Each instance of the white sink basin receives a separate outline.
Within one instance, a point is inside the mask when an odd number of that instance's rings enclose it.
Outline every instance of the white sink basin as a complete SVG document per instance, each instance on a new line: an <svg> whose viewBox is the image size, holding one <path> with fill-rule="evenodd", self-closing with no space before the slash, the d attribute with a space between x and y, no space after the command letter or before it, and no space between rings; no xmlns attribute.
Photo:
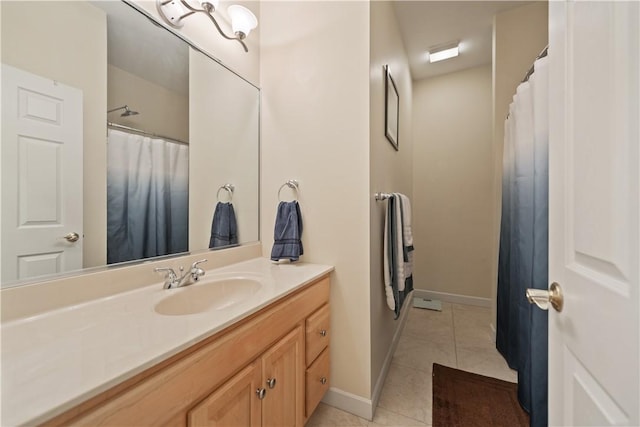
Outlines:
<svg viewBox="0 0 640 427"><path fill-rule="evenodd" d="M154 309L158 313L164 315L182 315L195 314L210 310L221 310L235 305L244 302L261 289L262 283L256 279L243 277L234 277L209 280L168 291L174 293L156 304Z"/></svg>

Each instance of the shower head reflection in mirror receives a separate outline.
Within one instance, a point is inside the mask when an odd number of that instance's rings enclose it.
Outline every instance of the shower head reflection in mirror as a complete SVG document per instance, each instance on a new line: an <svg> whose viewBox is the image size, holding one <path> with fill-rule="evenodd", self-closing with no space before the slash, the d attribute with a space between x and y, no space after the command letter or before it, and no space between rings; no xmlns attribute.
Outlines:
<svg viewBox="0 0 640 427"><path fill-rule="evenodd" d="M55 250L37 251L39 257L22 254L10 260L5 259L5 248L17 245L9 239L2 224L2 287L47 280L92 269L103 269L107 263L107 154L105 148L106 122L110 122L188 143L188 164L181 173L189 178L188 188L200 196L191 198L186 192L182 195L188 202L187 243L184 250L193 253L207 251L216 190L222 182L235 182L244 190L233 199L239 218L240 245L259 241L258 226L259 89L177 34L150 21L155 19L136 2L51 1L47 2L0 2L1 38L13 42L3 45L1 62L48 81L74 88L81 93L80 114L82 152L76 162L83 166L79 180L85 189L73 192L79 200L82 224L80 229L67 229L59 224L53 243ZM58 212L67 197L55 198L43 186L35 199L46 212ZM69 267L63 251L74 246L80 249L81 259L79 266ZM4 197L10 192L3 189L2 209L21 209L17 202L7 203ZM5 276L5 265L16 264L18 272L13 278ZM76 232L80 237L75 244L60 237L70 232ZM3 186L16 180L6 178L3 166ZM78 46L78 37L87 42ZM45 134L37 140L49 140Z"/></svg>
<svg viewBox="0 0 640 427"><path fill-rule="evenodd" d="M126 117L139 114L139 112L131 110L128 106L128 105L125 104L124 106L111 109L107 111L108 114L117 111L124 109L125 111L121 114L119 115L122 117Z"/></svg>

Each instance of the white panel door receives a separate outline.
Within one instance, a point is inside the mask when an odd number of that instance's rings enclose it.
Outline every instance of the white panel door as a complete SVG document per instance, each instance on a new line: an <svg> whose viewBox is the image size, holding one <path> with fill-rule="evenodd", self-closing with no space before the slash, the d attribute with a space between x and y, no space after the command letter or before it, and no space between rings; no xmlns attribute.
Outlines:
<svg viewBox="0 0 640 427"><path fill-rule="evenodd" d="M640 291L639 287L640 257L639 169L640 165L639 107L640 91L640 3L636 1L623 2L603 1L551 1L549 5L550 47L550 223L549 280L560 284L564 292L564 309L560 312L549 310L549 420L551 425L640 425Z"/></svg>
<svg viewBox="0 0 640 427"><path fill-rule="evenodd" d="M2 283L82 268L83 178L83 120L82 91L10 66L2 64L2 138L1 142L2 172L2 256ZM72 243L63 237L70 233L78 233L79 239Z"/></svg>

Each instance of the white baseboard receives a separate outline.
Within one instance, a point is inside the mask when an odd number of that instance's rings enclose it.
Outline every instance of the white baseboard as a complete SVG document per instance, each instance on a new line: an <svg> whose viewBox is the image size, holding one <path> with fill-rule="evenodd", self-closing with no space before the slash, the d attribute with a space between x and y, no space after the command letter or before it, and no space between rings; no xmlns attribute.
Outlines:
<svg viewBox="0 0 640 427"><path fill-rule="evenodd" d="M326 404L368 420L373 420L373 406L371 400L333 387L330 387L321 401Z"/></svg>
<svg viewBox="0 0 640 427"><path fill-rule="evenodd" d="M414 296L417 297L438 300L451 303L470 305L491 308L491 299L485 298L461 295L420 289L414 289Z"/></svg>
<svg viewBox="0 0 640 427"><path fill-rule="evenodd" d="M415 291L409 294L404 303L398 321L400 322L398 328L396 328L393 339L386 356L381 370L375 383L372 395L372 416L368 420L373 421L373 416L377 407L380 396L394 355L407 320L410 310L413 305L412 300L415 295Z"/></svg>
<svg viewBox="0 0 640 427"><path fill-rule="evenodd" d="M398 320L399 324L396 330L381 370L376 381L371 400L342 390L337 388L330 387L321 402L368 420L372 421L391 362L396 349L412 305L412 299L416 291L405 300Z"/></svg>

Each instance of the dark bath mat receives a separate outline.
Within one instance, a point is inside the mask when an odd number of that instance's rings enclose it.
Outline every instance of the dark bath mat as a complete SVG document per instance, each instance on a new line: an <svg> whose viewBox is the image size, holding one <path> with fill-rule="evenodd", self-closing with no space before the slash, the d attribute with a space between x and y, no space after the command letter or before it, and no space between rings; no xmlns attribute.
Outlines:
<svg viewBox="0 0 640 427"><path fill-rule="evenodd" d="M439 427L462 426L467 427L504 426L515 427L520 426L529 427L529 416L522 408L517 399L517 384L440 365L433 363L433 427Z"/></svg>

